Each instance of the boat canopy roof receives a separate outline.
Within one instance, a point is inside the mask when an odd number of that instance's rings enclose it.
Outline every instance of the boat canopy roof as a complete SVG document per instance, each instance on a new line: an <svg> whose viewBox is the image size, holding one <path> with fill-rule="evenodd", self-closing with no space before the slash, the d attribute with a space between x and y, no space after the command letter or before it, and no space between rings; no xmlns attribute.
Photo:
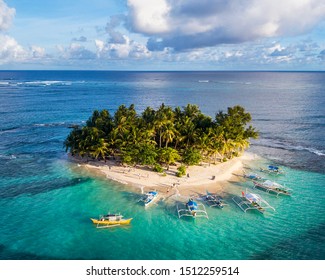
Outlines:
<svg viewBox="0 0 325 280"><path fill-rule="evenodd" d="M159 192L153 191L149 191L148 194L151 195L156 196L158 193Z"/></svg>
<svg viewBox="0 0 325 280"><path fill-rule="evenodd" d="M268 166L269 170L271 170L278 171L279 169L279 167L271 165Z"/></svg>
<svg viewBox="0 0 325 280"><path fill-rule="evenodd" d="M266 187L273 188L277 188L275 187L279 188L279 187L283 188L283 186L275 182L268 180L267 180L262 184L265 185Z"/></svg>
<svg viewBox="0 0 325 280"><path fill-rule="evenodd" d="M245 195L247 199L251 201L258 202L260 199L261 198L257 195L252 193L246 193Z"/></svg>
<svg viewBox="0 0 325 280"><path fill-rule="evenodd" d="M198 207L197 203L195 201L191 200L189 200L187 204L188 204L188 207L192 210L196 210Z"/></svg>
<svg viewBox="0 0 325 280"><path fill-rule="evenodd" d="M272 187L274 184L275 183L269 180L266 180L263 184L268 187Z"/></svg>
<svg viewBox="0 0 325 280"><path fill-rule="evenodd" d="M184 216L189 216L194 218L199 217L203 217L208 218L208 215L203 204L195 202L193 199L190 199L186 204L186 208L181 207L178 203L177 206L177 210L179 218L183 217Z"/></svg>

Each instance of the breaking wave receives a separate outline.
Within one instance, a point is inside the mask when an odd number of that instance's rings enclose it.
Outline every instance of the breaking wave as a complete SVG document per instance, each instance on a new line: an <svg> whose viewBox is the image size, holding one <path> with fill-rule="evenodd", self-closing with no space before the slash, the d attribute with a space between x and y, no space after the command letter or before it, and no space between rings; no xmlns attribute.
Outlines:
<svg viewBox="0 0 325 280"><path fill-rule="evenodd" d="M252 145L270 148L281 149L291 151L306 151L310 153L314 154L318 156L325 156L325 151L312 147L308 147L300 145L296 145L282 142L280 141L274 142L267 139L259 139L262 141L255 141L257 142Z"/></svg>
<svg viewBox="0 0 325 280"><path fill-rule="evenodd" d="M70 86L74 84L82 84L86 82L84 81L73 81L53 80L43 80L45 81L40 80L38 81L25 81L19 82L9 81L11 82L4 81L0 81L0 86L4 86L25 87L38 87L57 86Z"/></svg>

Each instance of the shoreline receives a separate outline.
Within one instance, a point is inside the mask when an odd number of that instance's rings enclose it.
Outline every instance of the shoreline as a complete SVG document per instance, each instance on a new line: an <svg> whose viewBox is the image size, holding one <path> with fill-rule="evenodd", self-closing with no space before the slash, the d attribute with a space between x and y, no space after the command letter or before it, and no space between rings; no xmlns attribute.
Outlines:
<svg viewBox="0 0 325 280"><path fill-rule="evenodd" d="M166 198L176 195L181 196L199 196L203 195L208 191L212 193L218 193L222 192L224 185L230 181L235 182L240 181L244 164L255 159L256 155L251 153L245 152L242 156L234 158L226 162L214 164L202 163L201 165L189 166L186 172L189 176L177 177L176 175L178 164L174 166L170 166L169 170L165 170L166 175L161 174L153 171L150 168L141 166L134 167L118 165L116 161L110 160L105 162L99 161L93 161L85 163L81 159L73 158L73 161L77 162L79 166L85 168L89 171L99 171L98 173L108 179L122 184L141 192L146 192L152 190L156 190Z"/></svg>

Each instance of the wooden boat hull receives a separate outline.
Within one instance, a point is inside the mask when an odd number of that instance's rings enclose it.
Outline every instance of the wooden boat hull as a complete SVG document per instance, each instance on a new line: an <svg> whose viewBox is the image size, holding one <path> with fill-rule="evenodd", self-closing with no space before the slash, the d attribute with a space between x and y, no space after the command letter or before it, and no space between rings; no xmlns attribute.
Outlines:
<svg viewBox="0 0 325 280"><path fill-rule="evenodd" d="M131 221L134 218L126 219L122 219L118 221L101 220L91 218L91 220L94 224L99 225L104 225L102 226L109 225L129 225Z"/></svg>

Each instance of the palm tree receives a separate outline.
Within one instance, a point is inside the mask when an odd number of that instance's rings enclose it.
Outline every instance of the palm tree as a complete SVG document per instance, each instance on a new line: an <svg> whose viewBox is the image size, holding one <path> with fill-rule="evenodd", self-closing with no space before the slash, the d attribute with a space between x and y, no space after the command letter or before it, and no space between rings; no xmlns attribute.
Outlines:
<svg viewBox="0 0 325 280"><path fill-rule="evenodd" d="M196 139L197 135L197 130L196 132L195 126L191 118L187 116L186 116L181 129L182 132L181 133L184 138L183 139L184 143L186 140L186 144L185 147L188 148L190 143L194 143Z"/></svg>
<svg viewBox="0 0 325 280"><path fill-rule="evenodd" d="M168 147L168 143L172 142L176 134L176 130L173 123L169 121L162 126L162 130L161 135L162 140L165 140L165 145L166 149Z"/></svg>
<svg viewBox="0 0 325 280"><path fill-rule="evenodd" d="M162 139L163 135L162 134L164 125L169 122L173 122L174 120L174 113L170 106L165 107L164 103L163 103L156 112L154 121L154 125L156 133L157 136L158 134L159 140L159 148L163 147L162 146Z"/></svg>
<svg viewBox="0 0 325 280"><path fill-rule="evenodd" d="M121 117L116 118L115 123L115 125L112 131L112 135L113 139L118 140L116 139L124 140L125 136L128 132L129 131L128 128L127 119L125 116L121 116Z"/></svg>
<svg viewBox="0 0 325 280"><path fill-rule="evenodd" d="M192 120L196 118L200 113L201 115L201 111L200 111L198 106L196 105L191 104L187 104L187 106L183 108L183 113L185 117L188 117L192 119Z"/></svg>
<svg viewBox="0 0 325 280"><path fill-rule="evenodd" d="M214 122L210 117L201 113L198 106L189 104L182 109L178 106L174 109L163 104L157 110L147 107L139 118L133 104L127 108L124 104L119 107L112 118L107 110L95 110L83 128L75 127L69 134L64 143L66 151L70 151L72 155L89 156L99 159L104 159L113 151L121 154L125 162L134 163L140 162L148 164L152 164L156 159L155 154L159 153L160 162L166 163L168 169L170 164L180 159L180 150L184 157L188 157L189 161L195 162L202 154L210 159L213 154L216 162L217 155L229 158L239 154L249 146L249 138L258 138L258 132L251 126L246 126L251 119L250 114L246 112L242 106L229 107L226 113L220 112L216 114ZM171 144L174 148L169 147Z"/></svg>
<svg viewBox="0 0 325 280"><path fill-rule="evenodd" d="M172 148L168 147L169 148L161 148L159 151L159 160L167 165L167 170L169 170L169 166L174 163L181 158L177 150L176 150Z"/></svg>
<svg viewBox="0 0 325 280"><path fill-rule="evenodd" d="M94 157L96 159L100 158L105 160L104 161L106 162L106 157L110 152L109 146L108 143L105 142L104 138L100 138L97 143L93 147L92 145L92 150L90 153L90 155Z"/></svg>

